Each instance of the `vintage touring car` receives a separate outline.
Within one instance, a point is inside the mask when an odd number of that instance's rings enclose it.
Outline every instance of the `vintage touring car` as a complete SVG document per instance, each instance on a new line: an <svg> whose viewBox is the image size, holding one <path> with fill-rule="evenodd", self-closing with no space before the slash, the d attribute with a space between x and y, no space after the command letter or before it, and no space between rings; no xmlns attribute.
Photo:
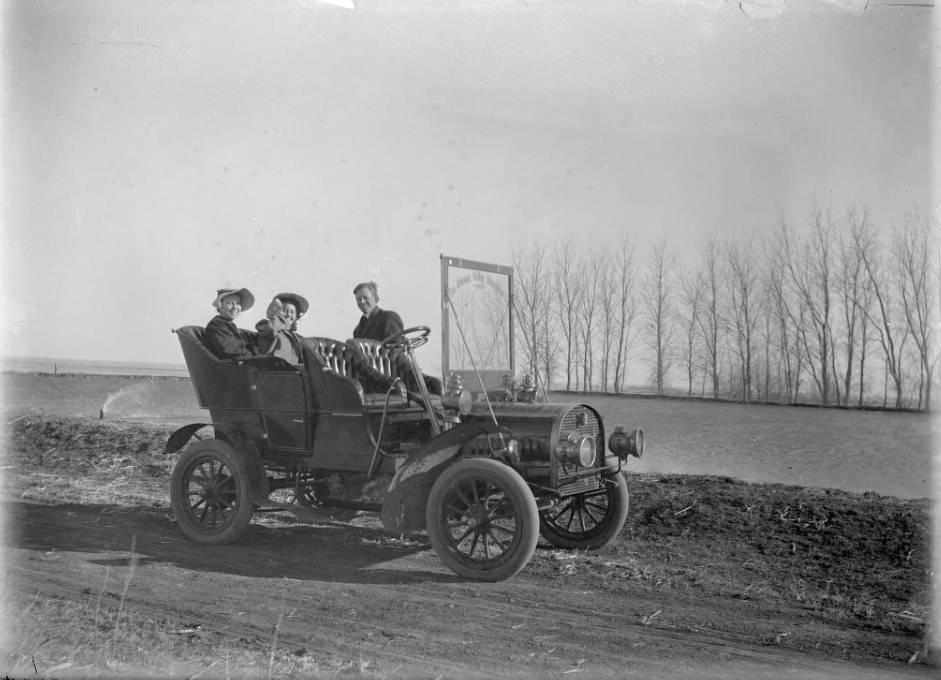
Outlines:
<svg viewBox="0 0 941 680"><path fill-rule="evenodd" d="M614 540L626 520L629 501L622 469L628 457L644 453L643 430L619 426L609 434L597 410L586 404L556 404L539 397L532 378L514 379L512 268L442 256L442 382L423 376L415 351L429 340L430 328L420 325L381 341L302 337L302 362L296 366L271 355L236 362L219 360L203 344L203 328L189 325L175 330L201 407L209 410L208 420L183 426L169 437L167 452L182 451L171 477L171 502L177 524L191 540L213 544L231 543L244 534L256 512L285 510L311 521L346 521L362 512L378 512L384 528L397 535L425 530L440 559L459 576L494 582L516 575L532 558L540 533L551 545L573 549L600 549ZM374 393L377 375L390 389Z"/></svg>

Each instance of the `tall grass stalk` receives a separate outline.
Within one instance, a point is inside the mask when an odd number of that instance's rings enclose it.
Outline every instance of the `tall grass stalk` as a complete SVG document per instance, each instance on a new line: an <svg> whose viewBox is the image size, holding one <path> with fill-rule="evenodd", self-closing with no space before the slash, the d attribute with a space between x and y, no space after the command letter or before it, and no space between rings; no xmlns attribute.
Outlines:
<svg viewBox="0 0 941 680"><path fill-rule="evenodd" d="M98 622L101 602L110 574L110 565L106 567L106 572L102 588L97 601L94 621L93 636L93 644L95 649L96 661L96 666L99 661L99 649L97 640Z"/></svg>
<svg viewBox="0 0 941 680"><path fill-rule="evenodd" d="M130 549L131 554L129 567L123 590L115 623L114 639L112 645L112 652L117 644L120 627L123 606L130 583L134 575L138 562L138 558L136 552L136 534L132 536Z"/></svg>
<svg viewBox="0 0 941 680"><path fill-rule="evenodd" d="M24 620L25 616L35 604L41 594L41 590L38 590L35 596L31 602L24 611L21 616Z"/></svg>
<svg viewBox="0 0 941 680"><path fill-rule="evenodd" d="M273 671L274 660L279 630L283 620L283 615L279 614L277 622L275 626L269 660L268 675L268 680L271 680Z"/></svg>

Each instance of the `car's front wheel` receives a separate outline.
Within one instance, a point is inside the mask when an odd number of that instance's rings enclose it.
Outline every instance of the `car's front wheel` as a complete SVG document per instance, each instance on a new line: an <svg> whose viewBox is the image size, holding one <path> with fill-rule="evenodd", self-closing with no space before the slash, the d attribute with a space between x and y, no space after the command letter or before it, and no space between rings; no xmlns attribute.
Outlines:
<svg viewBox="0 0 941 680"><path fill-rule="evenodd" d="M211 544L226 544L237 540L249 526L255 507L251 499L250 467L245 465L237 451L229 443L216 439L194 441L185 450L174 467L171 477L171 504L175 518L182 531L193 541Z"/></svg>
<svg viewBox="0 0 941 680"><path fill-rule="evenodd" d="M432 487L426 510L426 523L430 540L440 558L452 571L466 578L494 582L510 578L521 570L531 559L538 541L539 516L534 497L521 476L507 465L491 459L468 458L458 461L442 473Z"/></svg>
<svg viewBox="0 0 941 680"><path fill-rule="evenodd" d="M605 480L603 487L597 491L570 496L563 499L557 504L540 514L540 532L545 539L555 546L568 549L597 550L610 545L618 535L626 520L629 507L629 496L626 481L623 475L617 474Z"/></svg>

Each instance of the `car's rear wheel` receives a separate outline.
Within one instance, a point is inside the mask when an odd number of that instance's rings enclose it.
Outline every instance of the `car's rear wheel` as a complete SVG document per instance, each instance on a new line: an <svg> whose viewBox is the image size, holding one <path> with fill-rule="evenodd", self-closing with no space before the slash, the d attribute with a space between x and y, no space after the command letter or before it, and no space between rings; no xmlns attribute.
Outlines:
<svg viewBox="0 0 941 680"><path fill-rule="evenodd" d="M441 560L458 575L472 579L495 582L509 578L519 572L531 559L538 541L538 510L533 495L520 475L507 465L494 460L469 458L458 461L442 473L433 485L426 508L426 525L431 542Z"/></svg>
<svg viewBox="0 0 941 680"><path fill-rule="evenodd" d="M249 526L255 507L251 499L250 467L230 444L217 439L195 441L187 447L174 467L171 477L171 504L175 518L182 531L191 539L200 543L225 544L237 540Z"/></svg>
<svg viewBox="0 0 941 680"><path fill-rule="evenodd" d="M626 520L629 507L629 496L626 481L623 475L617 474L606 479L603 487L597 491L566 497L558 504L540 513L540 532L545 539L560 548L596 550L610 545L620 532Z"/></svg>

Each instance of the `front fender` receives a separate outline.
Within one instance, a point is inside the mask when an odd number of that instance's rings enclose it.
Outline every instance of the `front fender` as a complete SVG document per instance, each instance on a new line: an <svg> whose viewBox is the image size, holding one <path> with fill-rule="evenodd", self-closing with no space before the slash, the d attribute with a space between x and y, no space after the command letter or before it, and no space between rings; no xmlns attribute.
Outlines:
<svg viewBox="0 0 941 680"><path fill-rule="evenodd" d="M477 436L500 432L509 435L510 431L491 422L479 421L459 424L416 449L397 470L390 484L379 516L387 531L402 534L420 530L425 526L425 508L432 486L437 478L456 458L462 445Z"/></svg>

